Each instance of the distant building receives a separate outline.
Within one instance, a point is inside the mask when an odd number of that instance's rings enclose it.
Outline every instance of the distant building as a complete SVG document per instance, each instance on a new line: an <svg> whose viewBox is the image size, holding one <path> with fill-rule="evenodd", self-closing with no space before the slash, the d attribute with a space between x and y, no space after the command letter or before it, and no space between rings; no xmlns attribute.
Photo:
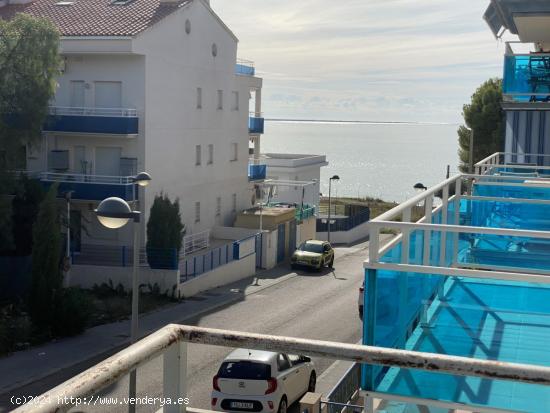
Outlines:
<svg viewBox="0 0 550 413"><path fill-rule="evenodd" d="M539 157L550 154L550 2L543 1L492 0L484 16L494 35L499 39L505 31L517 36L518 41L506 43L506 53L504 59L504 72L503 87L504 99L503 108L506 113L506 129L505 152L512 155L507 155L507 162L518 162L537 163ZM544 165L550 165L550 157L545 157Z"/></svg>

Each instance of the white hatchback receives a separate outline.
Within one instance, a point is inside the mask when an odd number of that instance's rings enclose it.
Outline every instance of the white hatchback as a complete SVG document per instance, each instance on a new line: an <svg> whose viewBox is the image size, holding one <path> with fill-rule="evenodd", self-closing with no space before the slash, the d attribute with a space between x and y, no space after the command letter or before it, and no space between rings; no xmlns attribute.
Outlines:
<svg viewBox="0 0 550 413"><path fill-rule="evenodd" d="M238 412L269 412L286 413L288 406L301 398L306 392L315 390L316 374L313 362L309 357L257 350L236 349L226 357L213 380L213 389L211 399L212 409L217 411Z"/></svg>

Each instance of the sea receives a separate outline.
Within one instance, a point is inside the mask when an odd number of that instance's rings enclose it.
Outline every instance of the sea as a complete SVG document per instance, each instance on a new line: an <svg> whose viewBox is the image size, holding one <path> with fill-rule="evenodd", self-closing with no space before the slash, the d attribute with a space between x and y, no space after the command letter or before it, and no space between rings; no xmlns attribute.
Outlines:
<svg viewBox="0 0 550 413"><path fill-rule="evenodd" d="M321 193L328 196L328 181L331 176L338 175L341 179L332 185L332 195L338 197L374 197L389 201L402 202L415 194L414 186L417 182L429 187L445 179L449 164L451 175L458 172L458 141L456 124L354 122L298 121L265 120L265 132L261 139L261 149L263 153L277 152L303 154L325 154L329 165L321 169Z"/></svg>

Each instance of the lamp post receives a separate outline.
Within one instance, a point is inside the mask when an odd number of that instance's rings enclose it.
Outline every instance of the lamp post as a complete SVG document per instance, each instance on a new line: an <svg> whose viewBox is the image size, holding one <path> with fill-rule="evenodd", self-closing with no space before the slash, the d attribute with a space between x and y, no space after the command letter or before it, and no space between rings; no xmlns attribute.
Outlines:
<svg viewBox="0 0 550 413"><path fill-rule="evenodd" d="M132 210L126 201L117 197L110 197L101 202L95 212L100 223L104 226L111 229L118 229L124 226L132 219L134 223L133 256L132 289L131 330L131 343L135 343L138 338L138 316L139 284L139 261L140 239L140 222L141 212ZM142 171L131 180L142 188L146 186L150 183L151 179L150 175ZM129 398L135 401L136 393L136 370L130 371ZM129 412L135 412L135 403L129 403Z"/></svg>
<svg viewBox="0 0 550 413"><path fill-rule="evenodd" d="M70 246L71 236L70 232L71 226L70 227L71 222L70 217L70 204L74 191L68 191L64 193L65 200L67 201L67 233L66 254L66 267L68 267L71 263L70 256L71 258L70 251Z"/></svg>
<svg viewBox="0 0 550 413"><path fill-rule="evenodd" d="M333 180L338 181L340 179L338 175L333 175L329 180L329 195L328 212L327 233L327 241L330 242L330 236L331 216L331 184Z"/></svg>
<svg viewBox="0 0 550 413"><path fill-rule="evenodd" d="M474 173L474 159L473 161L474 153L474 130L469 128L467 129L470 131L469 150L469 173L472 174Z"/></svg>

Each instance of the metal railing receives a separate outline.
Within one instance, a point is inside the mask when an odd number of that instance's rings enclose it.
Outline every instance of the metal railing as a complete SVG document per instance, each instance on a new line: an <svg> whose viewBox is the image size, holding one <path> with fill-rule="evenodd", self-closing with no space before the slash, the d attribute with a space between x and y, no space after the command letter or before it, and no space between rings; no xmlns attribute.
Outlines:
<svg viewBox="0 0 550 413"><path fill-rule="evenodd" d="M346 372L344 375L334 387L326 396L326 401L321 402L327 405L327 409L328 413L336 413L340 412L345 408L350 408L352 409L357 406L350 405L358 395L361 382L361 365L358 363L354 363Z"/></svg>
<svg viewBox="0 0 550 413"><path fill-rule="evenodd" d="M132 176L109 176L95 175L71 173L63 173L41 172L36 175L39 179L44 181L76 183L99 184L129 185L134 183Z"/></svg>
<svg viewBox="0 0 550 413"><path fill-rule="evenodd" d="M159 356L163 358L163 398L175 400L187 397L188 367L187 343L254 349L306 355L339 360L345 360L382 366L390 366L436 372L446 374L526 383L550 386L550 368L525 364L510 363L470 358L343 343L240 332L170 324L154 333L36 398L40 403L29 403L17 408L14 412L60 412L67 411L76 403L97 394L147 362ZM164 413L186 412L186 405L174 403L164 405Z"/></svg>
<svg viewBox="0 0 550 413"><path fill-rule="evenodd" d="M236 74L250 76L254 76L255 74L255 66L253 61L238 58L236 62Z"/></svg>
<svg viewBox="0 0 550 413"><path fill-rule="evenodd" d="M330 228L331 232L348 231L355 228L360 225L364 223L369 221L370 217L370 211L367 207L367 209L355 215L346 217L345 218L333 217L331 219ZM328 218L318 218L316 225L316 232L327 232L329 224L328 222Z"/></svg>
<svg viewBox="0 0 550 413"><path fill-rule="evenodd" d="M234 261L233 244L229 242L228 244L215 248L200 254L185 258L180 258L179 264L180 276L180 281L185 282L198 276L211 271L219 267Z"/></svg>
<svg viewBox="0 0 550 413"><path fill-rule="evenodd" d="M52 106L48 107L50 115L67 116L87 116L110 117L138 117L137 109L129 108L102 108L80 107Z"/></svg>
<svg viewBox="0 0 550 413"><path fill-rule="evenodd" d="M550 174L550 155L546 154L520 153L497 152L487 157L474 165L474 172L478 175L491 175L496 174L509 175L527 173L538 175L545 175Z"/></svg>
<svg viewBox="0 0 550 413"><path fill-rule="evenodd" d="M180 258L184 258L185 256L204 249L208 249L210 244L210 230L202 232L185 236L182 241L182 248L180 254Z"/></svg>

